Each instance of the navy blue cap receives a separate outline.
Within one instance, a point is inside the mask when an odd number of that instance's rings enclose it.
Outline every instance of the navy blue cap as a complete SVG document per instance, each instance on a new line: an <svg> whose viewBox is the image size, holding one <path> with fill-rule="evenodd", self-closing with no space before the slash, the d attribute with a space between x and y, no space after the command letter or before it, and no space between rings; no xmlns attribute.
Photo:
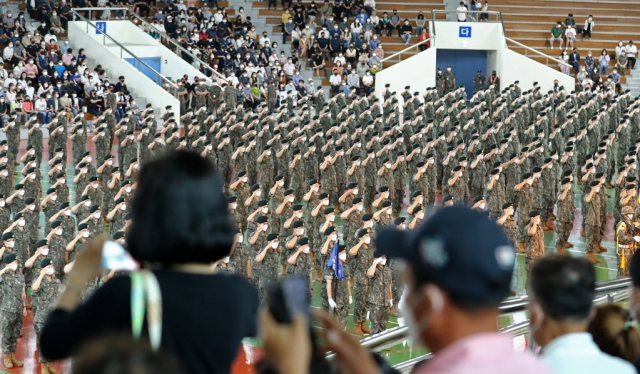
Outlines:
<svg viewBox="0 0 640 374"><path fill-rule="evenodd" d="M385 228L377 236L375 258L384 255L390 258L404 259L412 268L417 285L433 283L457 298L487 305L497 304L509 295L511 280L515 262L515 251L505 234L503 229L484 214L461 206L452 206L438 211L413 231L401 231L395 228Z"/></svg>

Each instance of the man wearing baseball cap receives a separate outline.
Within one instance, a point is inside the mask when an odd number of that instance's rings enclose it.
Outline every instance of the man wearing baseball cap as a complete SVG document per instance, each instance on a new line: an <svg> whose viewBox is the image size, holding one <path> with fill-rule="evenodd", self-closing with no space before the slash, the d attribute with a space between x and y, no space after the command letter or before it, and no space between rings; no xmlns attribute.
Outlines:
<svg viewBox="0 0 640 374"><path fill-rule="evenodd" d="M497 321L499 314L498 307L501 301L509 296L511 279L515 261L515 250L502 229L485 215L462 206L453 206L439 210L419 227L412 231L400 231L396 229L387 229L380 232L377 239L375 258L383 256L404 260L406 264L403 275L406 284L404 313L407 326L415 342L422 344L435 354L433 358L415 371L419 374L434 373L451 373L498 374L502 373L543 374L551 372L533 356L513 351L512 337L498 333ZM465 222L464 228L460 228L459 222Z"/></svg>

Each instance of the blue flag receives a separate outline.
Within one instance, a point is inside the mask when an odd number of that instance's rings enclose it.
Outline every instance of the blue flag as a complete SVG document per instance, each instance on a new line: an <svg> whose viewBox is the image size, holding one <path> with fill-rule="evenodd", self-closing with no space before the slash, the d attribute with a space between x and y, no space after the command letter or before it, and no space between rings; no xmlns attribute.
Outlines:
<svg viewBox="0 0 640 374"><path fill-rule="evenodd" d="M333 249L328 261L327 260L326 268L332 268L337 279L340 280L344 278L344 271L342 263L339 260L339 252L338 250L339 246L337 240L334 245Z"/></svg>

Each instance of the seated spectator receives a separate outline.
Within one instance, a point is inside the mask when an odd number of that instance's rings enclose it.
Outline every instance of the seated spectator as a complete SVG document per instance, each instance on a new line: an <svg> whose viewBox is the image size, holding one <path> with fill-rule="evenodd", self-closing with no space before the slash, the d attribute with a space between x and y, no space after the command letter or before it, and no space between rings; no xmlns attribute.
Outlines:
<svg viewBox="0 0 640 374"><path fill-rule="evenodd" d="M616 63L615 68L619 71L622 76L626 75L626 70L629 66L629 62L625 53L623 53L616 56Z"/></svg>
<svg viewBox="0 0 640 374"><path fill-rule="evenodd" d="M584 39L587 35L591 40L592 33L595 25L595 22L592 15L589 15L587 19L585 21L584 26L582 32L582 36Z"/></svg>
<svg viewBox="0 0 640 374"><path fill-rule="evenodd" d="M423 11L420 11L417 16L416 19L416 36L418 36L419 37L426 28L426 22Z"/></svg>
<svg viewBox="0 0 640 374"><path fill-rule="evenodd" d="M566 256L552 255L538 260L532 267L528 287L531 330L533 338L542 348L542 357L544 362L557 373L589 373L604 370L621 374L631 374L636 372L631 364L602 352L594 342L592 336L587 332L595 291L595 269L586 259Z"/></svg>
<svg viewBox="0 0 640 374"><path fill-rule="evenodd" d="M162 292L162 319L171 323L162 323L162 339L159 346L181 360L180 365L188 373L229 373L242 339L256 334L257 292L245 280L235 276L213 274L211 264L229 255L235 240L235 227L228 211L220 177L212 164L195 153L175 152L148 163L140 170L137 191L132 204L130 230L127 230L127 250L139 263L153 263L161 265L153 271ZM103 336L108 333L131 333L131 282L129 276L116 276L103 285L85 303L80 303L80 298L87 282L102 274L100 264L104 239L99 238L90 242L76 255L74 265L66 278L67 286L54 310L50 314L42 331L40 345L42 354L49 358L56 359L67 357L91 339ZM226 308L218 308L206 304L219 297L224 297Z"/></svg>
<svg viewBox="0 0 640 374"><path fill-rule="evenodd" d="M47 102L46 96L45 94L41 94L34 104L34 110L36 113L42 124L49 124L51 120L51 112Z"/></svg>
<svg viewBox="0 0 640 374"><path fill-rule="evenodd" d="M559 45L559 48L562 49L564 41L563 37L564 31L560 22L558 22L551 30L551 34L550 43L551 49L554 49L554 42L558 41Z"/></svg>
<svg viewBox="0 0 640 374"><path fill-rule="evenodd" d="M401 38L406 46L407 45L408 45L411 39L413 33L413 29L411 25L409 24L409 20L405 19L404 23L402 26L402 33Z"/></svg>
<svg viewBox="0 0 640 374"><path fill-rule="evenodd" d="M588 51L587 57L585 59L585 67L588 74L595 70L595 62L593 58L593 55L591 51Z"/></svg>
<svg viewBox="0 0 640 374"><path fill-rule="evenodd" d="M565 34L566 42L566 48L574 48L574 43L576 35L576 31L573 25L567 25L567 27L564 34Z"/></svg>
<svg viewBox="0 0 640 374"><path fill-rule="evenodd" d="M374 86L374 78L372 72L368 70L362 78L362 81L363 91L365 95L369 95L375 87Z"/></svg>
<svg viewBox="0 0 640 374"><path fill-rule="evenodd" d="M626 54L626 48L624 45L623 41L619 41L618 44L615 49L616 56L623 54Z"/></svg>
<svg viewBox="0 0 640 374"><path fill-rule="evenodd" d="M588 330L601 351L610 355L632 363L640 358L640 330L630 314L629 310L625 309L618 305L612 304L598 307L595 311L595 315L590 321Z"/></svg>
<svg viewBox="0 0 640 374"><path fill-rule="evenodd" d="M329 79L331 87L331 92L332 96L337 94L339 91L340 86L342 82L342 79L336 68L334 67L333 71L332 69L332 74Z"/></svg>
<svg viewBox="0 0 640 374"><path fill-rule="evenodd" d="M424 28L419 36L419 41L425 43L420 44L419 48L422 52L430 47L430 41L428 41L430 38L429 30L426 28Z"/></svg>
<svg viewBox="0 0 640 374"><path fill-rule="evenodd" d="M614 85L617 93L618 91L618 94L621 90L621 76L618 72L617 68L613 68L613 73L609 75L609 77Z"/></svg>
<svg viewBox="0 0 640 374"><path fill-rule="evenodd" d="M631 70L636 68L636 64L638 51L636 46L634 45L633 41L629 41L629 43L626 47L626 53L630 66Z"/></svg>
<svg viewBox="0 0 640 374"><path fill-rule="evenodd" d="M576 24L574 17L573 19L573 14L570 13L566 19L565 18L564 25L568 27L569 26L575 26Z"/></svg>

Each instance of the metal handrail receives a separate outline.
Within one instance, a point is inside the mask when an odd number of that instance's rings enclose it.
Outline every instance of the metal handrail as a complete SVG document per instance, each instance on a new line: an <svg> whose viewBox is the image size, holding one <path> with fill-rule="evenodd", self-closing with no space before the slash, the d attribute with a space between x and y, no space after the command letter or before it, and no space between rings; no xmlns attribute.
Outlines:
<svg viewBox="0 0 640 374"><path fill-rule="evenodd" d="M73 9L71 11L75 17L77 17L82 21L86 22L87 26L87 34L88 32L88 26L91 26L103 36L103 46L106 45L105 37L111 41L121 49L121 54L120 58L122 58L122 52L123 50L151 71L157 76L161 78L164 82L170 84L175 90L179 89L177 85L147 64L136 56L136 55L114 39L105 32L99 29L96 25Z"/></svg>
<svg viewBox="0 0 640 374"><path fill-rule="evenodd" d="M550 60L568 67L571 67L571 65L566 63L565 62L550 56L539 51L514 40L505 36L505 41L513 43L521 47L525 48L525 56L527 56L527 51L532 51L539 55L543 56L547 59L546 64ZM508 49L507 43L506 42L505 45Z"/></svg>
<svg viewBox="0 0 640 374"><path fill-rule="evenodd" d="M628 299L630 295L630 289L611 293L597 297L593 302L594 306L600 306L623 301ZM411 372L414 366L433 357L433 353L427 353L427 354L417 357L395 365L393 367L403 373ZM506 334L511 335L514 337L529 333L529 320L508 326L499 330L500 334ZM534 345L531 343L530 347Z"/></svg>
<svg viewBox="0 0 640 374"><path fill-rule="evenodd" d="M91 7L87 8L74 8L75 10L82 11L88 11L88 12L105 10L110 11L122 11L134 18L139 20L143 25L155 30L163 40L166 40L183 53L187 54L189 56L201 66L210 71L220 79L227 83L230 82L222 74L215 70L207 63L185 48L165 33L128 8L122 7ZM110 12L108 16L110 18ZM177 54L174 50L173 52Z"/></svg>
<svg viewBox="0 0 640 374"><path fill-rule="evenodd" d="M492 15L496 15L501 17L501 12L499 11L491 11L471 10L462 11L454 10L431 10L432 16L432 22L436 21L435 20L435 15L436 13L445 14L452 14L463 13L467 14L472 13L484 13ZM444 21L442 22L454 22L452 21L442 20Z"/></svg>
<svg viewBox="0 0 640 374"><path fill-rule="evenodd" d="M398 344L407 338L408 334L408 330L407 326L399 326L394 328L386 330L385 332L368 337L361 340L361 345L375 351L378 351ZM595 292L596 296L596 301L603 296L616 292L622 292L627 291L632 282L629 277L614 280L599 282L596 286ZM502 302L499 308L501 314L508 314L525 311L528 304L528 297L526 296L508 298Z"/></svg>
<svg viewBox="0 0 640 374"><path fill-rule="evenodd" d="M383 62L388 61L393 58L402 54L414 48L416 48L423 44L427 44L425 43L432 41L430 40L435 40L435 37L431 37L425 40L410 46L385 58L381 60L381 63L385 63ZM398 61L400 61L400 58L398 58Z"/></svg>

